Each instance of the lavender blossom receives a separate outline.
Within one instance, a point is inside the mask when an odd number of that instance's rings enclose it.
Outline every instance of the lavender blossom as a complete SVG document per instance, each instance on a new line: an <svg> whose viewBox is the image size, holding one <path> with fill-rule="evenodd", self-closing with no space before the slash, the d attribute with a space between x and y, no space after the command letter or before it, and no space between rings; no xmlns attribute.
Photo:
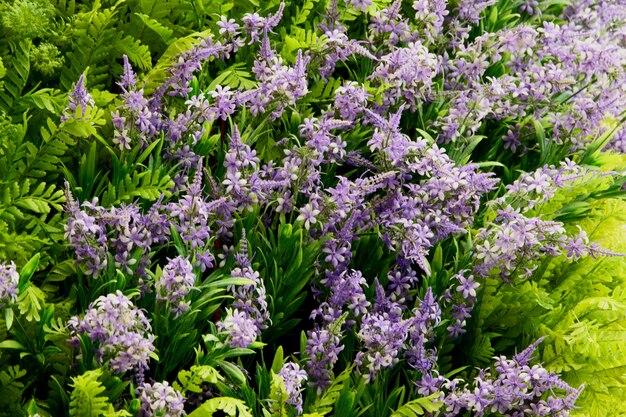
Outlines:
<svg viewBox="0 0 626 417"><path fill-rule="evenodd" d="M136 390L141 404L141 410L139 416L144 417L179 417L185 415L184 410L184 403L182 394L171 387L166 380L162 383L156 382L152 384L144 383Z"/></svg>
<svg viewBox="0 0 626 417"><path fill-rule="evenodd" d="M188 259L183 258L179 256L170 260L164 268L161 276L155 285L158 300L165 301L171 306L170 310L178 316L189 309L189 301L183 300L190 292L193 288L196 278L192 271L192 266Z"/></svg>
<svg viewBox="0 0 626 417"><path fill-rule="evenodd" d="M3 261L0 265L0 308L6 307L16 302L17 300L18 293L19 275L14 262L7 263Z"/></svg>
<svg viewBox="0 0 626 417"><path fill-rule="evenodd" d="M499 210L496 219L496 223L489 223L487 227L480 230L477 236L474 272L483 277L494 275L498 275L505 281L510 282L517 278L526 279L532 275L541 259L547 255L552 256L568 253L570 257L579 257L593 252L594 248L590 246L582 247L576 240L586 241L586 235L580 234L577 239L569 240L563 225L561 222L543 220L537 217L527 217L509 207L503 210Z"/></svg>
<svg viewBox="0 0 626 417"><path fill-rule="evenodd" d="M364 314L360 329L357 336L364 346L364 351L358 352L356 356L355 360L367 382L372 382L378 373L382 370L391 367L399 361L399 357L407 337L410 322L399 318L396 312L381 312Z"/></svg>
<svg viewBox="0 0 626 417"><path fill-rule="evenodd" d="M61 117L61 122L65 122L71 117L83 118L88 108L96 105L93 99L86 89L85 80L85 74L83 73L75 83L73 89L69 94L69 105L65 108Z"/></svg>
<svg viewBox="0 0 626 417"><path fill-rule="evenodd" d="M451 417L464 410L481 415L486 412L516 415L529 412L535 415L567 415L574 407L574 402L582 390L573 388L560 379L556 374L550 373L540 365L529 366L528 361L541 339L510 361L505 356L495 357L495 375L488 369L481 369L478 376L473 379L473 390L468 387L459 387L459 380L440 382L441 387L450 389L443 399L447 411L446 415Z"/></svg>
<svg viewBox="0 0 626 417"><path fill-rule="evenodd" d="M306 333L308 337L305 354L308 356L307 367L307 373L310 379L309 385L316 388L318 394L331 384L330 378L332 374L332 369L339 357L339 353L345 348L340 343L339 330L337 325L331 325L326 328L318 327Z"/></svg>
<svg viewBox="0 0 626 417"><path fill-rule="evenodd" d="M217 323L218 329L226 335L226 340L229 346L233 348L246 348L256 341L258 334L258 330L255 319L249 316L247 312L234 309L227 309L225 318Z"/></svg>
<svg viewBox="0 0 626 417"><path fill-rule="evenodd" d="M115 293L100 297L90 304L83 318L73 317L68 322L73 336L72 343L78 346L78 335L86 334L96 345L96 357L100 363L107 362L113 371L117 373L123 373L129 371L137 372L141 377L148 368L148 362L154 350L154 336L150 333L151 327L144 313L132 304L130 300L119 291Z"/></svg>
<svg viewBox="0 0 626 417"><path fill-rule="evenodd" d="M303 370L301 370L298 364L291 362L287 362L282 367L278 375L282 378L285 385L286 393L289 398L287 402L295 407L298 414L302 414L303 410L303 404L301 392L303 391L302 385L308 378L307 373Z"/></svg>

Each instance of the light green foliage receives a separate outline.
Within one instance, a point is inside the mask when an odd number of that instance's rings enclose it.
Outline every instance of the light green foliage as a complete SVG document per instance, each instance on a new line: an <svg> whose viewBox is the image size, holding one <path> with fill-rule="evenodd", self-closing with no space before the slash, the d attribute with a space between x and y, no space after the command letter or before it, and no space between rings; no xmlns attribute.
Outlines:
<svg viewBox="0 0 626 417"><path fill-rule="evenodd" d="M49 21L54 14L54 9L50 2L45 0L10 0L0 5L0 24L4 33L9 35L15 39L29 38L30 39L43 36L49 31Z"/></svg>
<svg viewBox="0 0 626 417"><path fill-rule="evenodd" d="M62 227L60 223L60 213L65 199L62 190L46 181L54 182L58 177L63 156L75 143L74 139L49 119L47 126L41 128L42 141L37 145L26 139L27 123L16 125L6 122L0 126L0 157L4 161L0 166L0 183L1 187L0 198L0 254L3 259L13 259L19 263L25 262L34 253L54 241L62 238Z"/></svg>
<svg viewBox="0 0 626 417"><path fill-rule="evenodd" d="M190 417L213 417L217 411L219 415L224 415L232 417L252 417L253 415L243 401L230 397L217 397L208 400L187 416Z"/></svg>
<svg viewBox="0 0 626 417"><path fill-rule="evenodd" d="M188 370L183 370L178 373L178 382L173 382L173 388L187 396L187 392L196 393L204 392L200 385L204 383L215 384L220 381L224 381L224 377L220 375L216 369L208 365L194 365Z"/></svg>
<svg viewBox="0 0 626 417"><path fill-rule="evenodd" d="M55 45L46 42L40 44L32 50L31 59L33 67L35 70L47 76L51 76L57 72L63 65L65 61L64 57L60 55L61 53Z"/></svg>
<svg viewBox="0 0 626 417"><path fill-rule="evenodd" d="M118 33L114 27L115 17L118 11L116 6L100 10L99 2L95 2L92 10L77 14L75 18L73 35L75 47L68 54L68 66L64 68L61 77L61 87L67 91L83 72L90 66L89 86L96 88L103 88L108 82L110 68L108 60L115 51Z"/></svg>
<svg viewBox="0 0 626 417"><path fill-rule="evenodd" d="M0 92L0 110L10 115L15 100L19 98L28 80L30 71L30 54L31 46L30 42L24 41L19 42L8 42L8 52L3 59L6 73L3 79L3 88Z"/></svg>
<svg viewBox="0 0 626 417"><path fill-rule="evenodd" d="M96 369L98 370L88 371L83 374L73 378L70 385L73 389L70 402L70 417L99 417L106 413L109 407L108 399L104 394L106 389L98 379L102 376L102 369Z"/></svg>
<svg viewBox="0 0 626 417"><path fill-rule="evenodd" d="M490 330L501 335L494 345L498 350L514 344L516 340L526 340L529 344L541 335L549 336L540 348L542 361L548 370L561 373L563 378L573 386L584 384L585 388L577 404L582 407L573 414L594 417L623 415L626 411L623 395L626 390L626 266L626 259L622 256L610 257L586 258L573 263L563 257L547 261L542 270L533 281L528 281L516 287L502 286L496 291L498 284L496 280L487 280L480 313L481 329ZM626 253L626 242L623 237L626 230L626 202L614 198L590 202L588 215L575 223L588 233L591 240L602 245L606 249L622 253Z"/></svg>
<svg viewBox="0 0 626 417"><path fill-rule="evenodd" d="M349 379L353 371L353 367L347 367L342 373L335 377L331 384L321 395L317 396L315 401L311 408L311 410L323 416L328 415L333 409L333 407L340 396L341 396L344 386Z"/></svg>
<svg viewBox="0 0 626 417"><path fill-rule="evenodd" d="M270 404L270 413L271 417L286 417L288 414L286 401L290 398L287 394L284 382L280 376L271 371L271 375L270 398L269 396Z"/></svg>
<svg viewBox="0 0 626 417"><path fill-rule="evenodd" d="M424 415L426 413L432 413L438 411L442 404L441 402L437 401L438 394L437 393L427 397L419 398L406 403L400 407L391 414L391 417L412 417Z"/></svg>

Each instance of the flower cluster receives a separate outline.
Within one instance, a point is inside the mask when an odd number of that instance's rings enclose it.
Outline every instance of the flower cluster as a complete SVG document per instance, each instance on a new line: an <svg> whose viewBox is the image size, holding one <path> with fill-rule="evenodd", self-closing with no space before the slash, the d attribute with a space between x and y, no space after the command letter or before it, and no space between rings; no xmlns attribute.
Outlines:
<svg viewBox="0 0 626 417"><path fill-rule="evenodd" d="M572 238L568 236L561 222L543 220L537 217L527 217L509 207L505 210L499 210L494 222L490 222L486 227L480 230L476 238L476 250L474 272L482 277L498 275L505 281L511 282L517 277L524 279L530 277L538 266L540 261L547 256L556 256L563 254L576 259L586 255L592 255L597 248L589 243L586 233L581 231L577 237Z"/></svg>
<svg viewBox="0 0 626 417"><path fill-rule="evenodd" d="M73 337L72 341L75 345L79 345L79 336L85 335L96 344L96 355L99 362L107 362L113 371L117 373L123 373L129 371L136 371L140 380L145 371L149 368L148 364L151 355L154 350L154 337L150 332L151 326L143 311L134 306L129 298L118 291L116 293L100 297L93 302L82 318L74 317L68 321Z"/></svg>
<svg viewBox="0 0 626 417"><path fill-rule="evenodd" d="M193 288L196 278L192 270L192 266L188 259L182 258L180 256L169 260L168 264L163 269L162 274L155 284L155 288L158 300L167 302L170 307L171 311L177 315L189 309L189 302L184 300Z"/></svg>
<svg viewBox="0 0 626 417"><path fill-rule="evenodd" d="M62 122L66 121L72 117L83 118L88 108L93 107L95 103L92 97L87 90L85 83L85 74L82 74L76 82L73 89L69 95L69 102L61 117Z"/></svg>
<svg viewBox="0 0 626 417"><path fill-rule="evenodd" d="M97 278L113 267L125 275L136 276L143 295L153 290L157 300L178 317L190 308L190 291L203 290L201 273L230 276L228 302L219 301L214 328L234 352L255 346L271 323L269 303L282 295L263 276L274 262L252 263L260 239L247 239L246 234L287 224L302 228L302 242L319 244L312 268L311 295L293 321L305 323L301 366L289 361L280 371L292 407L303 413L302 385L307 382L319 396L331 383L337 364L352 364L367 385L399 363L405 363L422 396L438 392L447 414L566 415L580 393L541 366L529 364L538 342L511 360L499 355L494 368L463 372L467 380L445 378L438 373L440 337L454 344L467 329L486 278L499 277L506 282L533 277L546 257L563 256L573 260L605 253L582 232L576 234L553 213L540 212L561 191L594 177L611 182L616 174L604 174L550 154L553 148L572 155L606 132L626 109L623 44L612 39L613 26L601 33L600 24L612 22L605 9L583 0L565 8L562 18L536 25L537 1L518 2L506 15L520 20L515 25L482 24L481 19L491 9L497 18L496 0L415 0L410 9L397 0L380 9L369 0L333 0L313 32L321 31L318 44L292 51L291 40L275 50L271 38L286 6L264 19L254 12L237 19L223 16L213 23L218 29L173 61L167 80L150 95L144 93L126 56L123 61L121 104L113 115L113 141L121 158L163 140L163 163L176 172L173 186L153 204L143 201L105 208L95 200L78 204L68 191L66 237L85 273ZM96 344L98 358L118 372L146 370L154 340L147 317L119 292L95 300L82 319L72 318L74 342L84 333ZM144 416L183 414L183 396L165 384L142 384L138 391ZM234 83L222 78L203 91L207 63L229 60L242 50L257 52L244 68L254 80ZM350 39L350 29L341 20L344 6L351 17L362 12L366 40ZM70 99L70 111L91 104L81 77ZM512 178L515 171L502 163L520 157L531 171ZM485 161L477 150L493 146L503 159ZM373 247L381 265L373 265L357 251ZM610 148L623 149L624 129L617 129ZM181 255L171 259L170 240ZM358 63L359 72L353 78L352 60ZM154 268L156 280L145 283ZM490 34L486 28L492 26L502 28ZM323 84L322 94L312 82Z"/></svg>
<svg viewBox="0 0 626 417"><path fill-rule="evenodd" d="M551 415L569 415L581 390L572 388L555 374L549 372L539 364L531 366L529 362L534 351L542 339L540 339L512 359L508 359L504 356L496 357L494 372L488 369L481 369L478 376L472 381L472 389L466 386L460 387L460 380L447 380L441 377L435 378L435 384L450 391L442 398L446 408L446 416L454 416L465 410L481 416L489 412L493 413L546 416ZM555 395L556 391L563 392L564 396ZM422 385L421 390L428 389Z"/></svg>
<svg viewBox="0 0 626 417"><path fill-rule="evenodd" d="M302 405L302 385L307 379L307 373L300 368L298 364L291 362L287 362L282 367L278 374L282 379L285 385L286 393L289 398L286 402L294 406L299 414L303 412Z"/></svg>
<svg viewBox="0 0 626 417"><path fill-rule="evenodd" d="M267 302L265 298L265 289L258 273L252 267L247 252L247 241L244 233L236 258L237 266L231 272L231 278L240 278L248 280L248 284L240 285L233 288L235 298L232 304L232 309L224 320L216 325L227 334L227 341L230 346L243 348L248 346L255 341L270 321Z"/></svg>
<svg viewBox="0 0 626 417"><path fill-rule="evenodd" d="M454 338L466 332L465 328L467 319L471 317L471 313L477 300L477 292L480 287L480 283L475 280L474 275L467 270L461 270L450 279L456 281L457 285L453 293L451 289L446 290L445 299L456 302L451 304L451 316L454 321L447 329L449 335Z"/></svg>
<svg viewBox="0 0 626 417"><path fill-rule="evenodd" d="M19 275L13 262L9 263L3 262L0 265L0 308L14 303L17 299L18 293Z"/></svg>
<svg viewBox="0 0 626 417"><path fill-rule="evenodd" d="M152 384L144 383L136 390L141 404L141 411L140 416L145 417L179 417L184 415L184 403L182 394L177 391L169 385L166 380L162 383L157 383Z"/></svg>
<svg viewBox="0 0 626 417"><path fill-rule="evenodd" d="M147 277L146 268L149 264L149 256L151 248L167 242L169 235L169 226L164 216L154 207L143 215L138 206L132 204L108 208L98 205L97 198L92 202L82 202L82 209L73 198L66 183L67 210L69 215L65 229L65 236L75 253L77 263L83 265L85 273L97 278L101 272L105 270L110 260L114 261L116 267L129 274L136 274L140 277Z"/></svg>

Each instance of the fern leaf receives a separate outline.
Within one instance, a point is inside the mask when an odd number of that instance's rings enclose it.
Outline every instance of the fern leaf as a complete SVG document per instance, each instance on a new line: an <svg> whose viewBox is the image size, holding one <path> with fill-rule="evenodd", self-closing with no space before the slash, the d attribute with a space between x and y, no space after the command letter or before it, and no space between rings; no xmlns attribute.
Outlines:
<svg viewBox="0 0 626 417"><path fill-rule="evenodd" d="M173 34L173 30L163 25L158 21L145 14L139 13L134 13L146 26L157 34L161 39L164 43L168 44Z"/></svg>
<svg viewBox="0 0 626 417"><path fill-rule="evenodd" d="M26 85L30 72L30 55L31 41L23 41L16 44L11 42L10 46L12 54L12 59L5 64L9 67L3 79L3 91L0 91L0 108L10 115L15 100L20 97L23 89Z"/></svg>
<svg viewBox="0 0 626 417"><path fill-rule="evenodd" d="M178 373L178 382L174 382L173 387L178 391L184 394L187 392L199 393L203 392L201 385L205 383L215 384L220 381L224 381L224 377L214 368L208 365L194 365L188 370L183 370Z"/></svg>
<svg viewBox="0 0 626 417"><path fill-rule="evenodd" d="M286 391L285 385L283 379L278 375L271 371L270 399L271 413L271 417L281 417L287 415L286 403L289 397Z"/></svg>
<svg viewBox="0 0 626 417"><path fill-rule="evenodd" d="M406 403L391 414L391 417L414 417L423 415L426 413L431 413L437 411L441 407L442 403L436 400L440 394L436 393L427 397L419 398Z"/></svg>
<svg viewBox="0 0 626 417"><path fill-rule="evenodd" d="M148 70L152 68L152 62L150 53L150 49L146 45L142 45L140 41L130 36L128 36L117 39L114 44L116 50L118 51L119 55L127 55L130 61L142 70Z"/></svg>
<svg viewBox="0 0 626 417"><path fill-rule="evenodd" d="M216 397L205 402L198 408L188 415L188 417L212 417L217 412L222 412L217 414L219 415L224 414L233 417L253 417L253 416L249 409L243 401L230 397Z"/></svg>
<svg viewBox="0 0 626 417"><path fill-rule="evenodd" d="M28 374L26 370L22 370L17 366L10 366L4 370L0 371L0 405L7 406L15 406L15 400L22 397L22 393L25 385L19 380Z"/></svg>
<svg viewBox="0 0 626 417"><path fill-rule="evenodd" d="M324 392L321 396L317 398L313 406L314 411L322 415L329 414L338 397L339 397L344 386L345 381L349 379L352 371L352 367L349 367L336 377L332 383Z"/></svg>
<svg viewBox="0 0 626 417"><path fill-rule="evenodd" d="M109 411L108 397L101 395L105 392L105 388L98 379L102 376L102 369L88 371L77 377L72 378L72 382L70 385L73 389L70 399L70 417L99 417Z"/></svg>

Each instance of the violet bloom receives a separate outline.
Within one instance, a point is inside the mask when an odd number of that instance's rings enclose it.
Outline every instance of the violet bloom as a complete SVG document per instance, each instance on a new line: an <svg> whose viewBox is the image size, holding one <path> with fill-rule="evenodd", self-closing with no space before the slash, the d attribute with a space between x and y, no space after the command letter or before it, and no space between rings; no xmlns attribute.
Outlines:
<svg viewBox="0 0 626 417"><path fill-rule="evenodd" d="M238 33L240 25L236 23L234 19L229 19L225 16L221 16L220 20L216 23L219 28L219 34L222 35L226 34L227 35L235 35Z"/></svg>
<svg viewBox="0 0 626 417"><path fill-rule="evenodd" d="M229 346L233 348L246 348L256 341L258 331L255 320L244 311L240 311L235 309L227 309L226 317L217 324L218 329L226 335L226 341Z"/></svg>
<svg viewBox="0 0 626 417"><path fill-rule="evenodd" d="M409 319L409 335L406 352L407 359L410 366L423 373L430 372L436 365L437 357L437 353L435 349L425 347L429 342L434 339L433 331L441 322L441 309L430 287L429 287L419 305L419 307L413 310L413 317Z"/></svg>
<svg viewBox="0 0 626 417"><path fill-rule="evenodd" d="M354 121L362 114L371 96L364 87L353 81L348 81L335 90L335 94L334 105L344 120Z"/></svg>
<svg viewBox="0 0 626 417"><path fill-rule="evenodd" d="M144 383L137 390L137 394L139 398L141 405L140 417L179 417L184 415L184 402L182 394L171 387L166 380L162 383L156 382L152 384Z"/></svg>
<svg viewBox="0 0 626 417"><path fill-rule="evenodd" d="M307 230L313 225L317 223L317 216L322 212L316 208L317 206L311 203L307 203L304 207L300 208L300 213L296 220L297 221L304 221L304 226Z"/></svg>
<svg viewBox="0 0 626 417"><path fill-rule="evenodd" d="M134 306L132 302L120 290L115 293L100 297L90 304L83 318L73 317L68 322L73 337L71 340L73 344L78 345L78 335L86 334L95 344L96 356L100 363L107 361L112 370L116 373L123 373L129 371L136 371L141 379L145 371L149 369L148 363L154 349L154 336L150 333L151 327L143 311Z"/></svg>
<svg viewBox="0 0 626 417"><path fill-rule="evenodd" d="M345 348L341 344L341 340L338 326L331 326L327 328L317 327L307 333L308 339L307 338L306 354L309 358L307 362L307 373L311 379L309 385L316 388L318 395L331 384L332 369L339 357L339 353Z"/></svg>
<svg viewBox="0 0 626 417"><path fill-rule="evenodd" d="M287 362L283 366L278 374L283 380L288 398L287 403L292 405L297 409L298 414L302 414L303 410L303 403L301 394L303 390L302 385L308 378L307 373L303 370L301 370L298 364L291 362Z"/></svg>
<svg viewBox="0 0 626 417"><path fill-rule="evenodd" d="M164 268L161 276L155 285L158 300L165 301L171 306L171 310L177 316L189 309L189 302L184 300L193 288L196 278L192 271L192 266L188 259L183 258L179 256L170 260Z"/></svg>
<svg viewBox="0 0 626 417"><path fill-rule="evenodd" d="M247 248L248 243L246 239L244 230L240 244L239 251L235 254L236 266L231 272L231 277L249 279L250 284L230 287L234 294L234 300L232 304L232 311L223 322L218 323L218 327L225 330L229 344L234 347L246 347L261 335L261 331L267 328L267 324L271 322L269 314L265 288L258 272L254 270L248 257Z"/></svg>
<svg viewBox="0 0 626 417"><path fill-rule="evenodd" d="M209 93L213 98L215 102L213 107L209 111L214 114L216 119L226 120L229 116L233 114L236 108L235 92L231 91L229 86L223 87L221 85L217 85L215 90Z"/></svg>
<svg viewBox="0 0 626 417"><path fill-rule="evenodd" d="M18 294L19 274L14 263L14 262L7 263L3 261L0 265L0 308L13 304L17 299Z"/></svg>
<svg viewBox="0 0 626 417"><path fill-rule="evenodd" d="M73 89L69 94L69 103L63 112L61 118L61 122L67 121L71 117L83 117L88 107L96 105L86 88L85 81L85 74L83 73L76 82Z"/></svg>
<svg viewBox="0 0 626 417"><path fill-rule="evenodd" d="M128 58L127 55L123 55L123 73L121 77L120 82L116 83L125 91L128 91L134 88L136 81L136 75L133 70Z"/></svg>
<svg viewBox="0 0 626 417"><path fill-rule="evenodd" d="M366 12L367 7L371 6L373 4L371 0L345 0L347 5L349 2L356 10L360 10L362 12Z"/></svg>
<svg viewBox="0 0 626 417"><path fill-rule="evenodd" d="M360 370L367 382L372 382L380 371L384 369L389 368L399 361L399 356L403 349L408 333L410 322L387 312L364 314L360 329L357 336L364 346L364 351L358 352L354 361L360 366Z"/></svg>

